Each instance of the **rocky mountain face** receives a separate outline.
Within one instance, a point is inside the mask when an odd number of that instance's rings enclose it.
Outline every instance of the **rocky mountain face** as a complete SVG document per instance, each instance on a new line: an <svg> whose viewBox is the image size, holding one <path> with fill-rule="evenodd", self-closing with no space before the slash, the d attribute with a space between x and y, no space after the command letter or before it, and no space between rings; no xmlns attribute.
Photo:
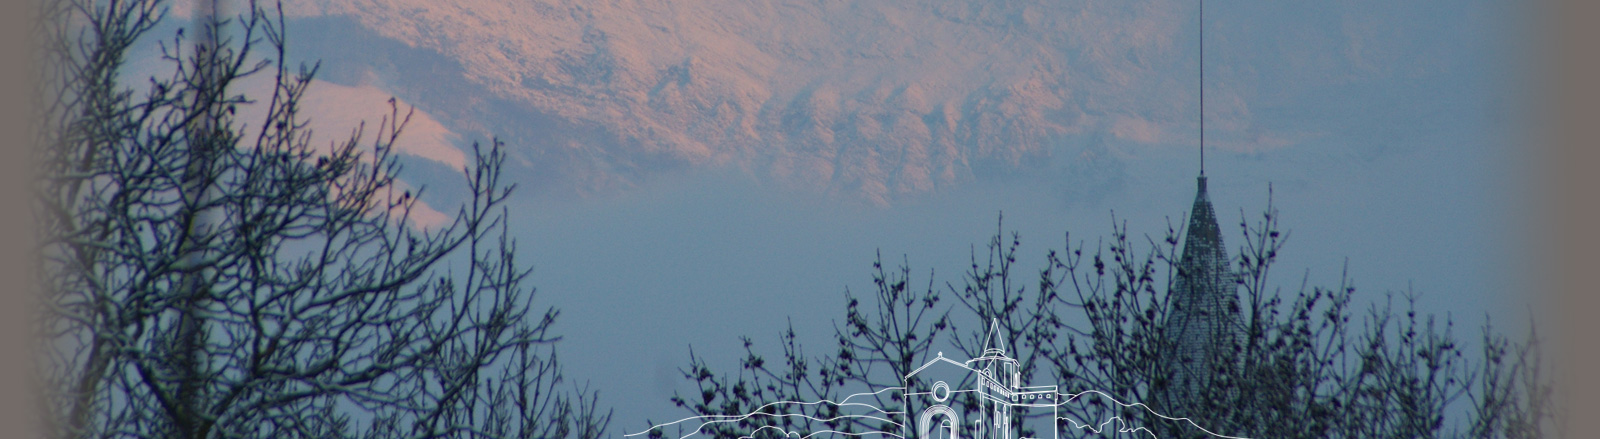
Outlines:
<svg viewBox="0 0 1600 439"><path fill-rule="evenodd" d="M1194 26L1191 7L1178 1L1148 0L1109 2L904 0L898 1L786 0L755 2L590 0L310 0L289 3L292 37L303 56L323 60L325 77L336 82L372 83L413 103L468 139L497 135L515 145L530 184L591 194L630 187L658 172L707 165L732 165L785 186L813 188L881 204L987 176L1082 167L1072 161L1113 159L1101 148L1064 147L1072 136L1092 131L1119 141L1139 143L1188 142L1194 120L1193 48L1187 47Z"/></svg>

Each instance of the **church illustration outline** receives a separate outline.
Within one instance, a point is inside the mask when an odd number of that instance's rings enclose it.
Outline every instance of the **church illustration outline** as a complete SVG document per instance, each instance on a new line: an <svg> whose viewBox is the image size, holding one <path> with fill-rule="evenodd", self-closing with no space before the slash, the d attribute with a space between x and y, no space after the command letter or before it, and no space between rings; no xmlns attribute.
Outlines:
<svg viewBox="0 0 1600 439"><path fill-rule="evenodd" d="M1162 438L1145 426L1123 424L1128 420L1115 416L1087 424L1061 417L1061 404L1070 403L1079 395L1094 393L1124 407L1138 406L1167 421L1185 422L1192 432L1178 437L1242 438L1208 431L1189 418L1209 416L1201 403L1218 396L1208 389L1210 375L1218 370L1239 367L1222 355L1241 334L1236 272L1232 271L1207 188L1207 178L1202 170L1197 179L1196 195L1185 232L1182 255L1169 291L1171 308L1160 323L1168 340L1159 347L1162 360L1157 369L1171 378L1168 385L1150 388L1147 401L1122 402L1100 390L1088 389L1073 393L1061 393L1059 385L1024 385L1020 363L1006 351L1011 342L1001 330L998 319L992 318L979 355L963 362L940 353L901 378L900 386L854 394L832 404L869 407L886 417L847 415L883 421L882 433L903 439L1060 439L1064 432L1059 421L1069 421L1071 428L1098 434L1119 419L1117 433L1142 431L1154 438ZM778 415L758 409L742 416L712 415L692 416L623 436L631 437L698 419L703 423L681 439L696 435L706 424L735 421L749 417ZM877 408L862 402L850 403L852 397L890 392L901 405ZM775 401L762 406L763 410L778 404L817 404L797 401ZM822 422L826 420L800 414L808 420ZM780 429L787 436L795 433Z"/></svg>
<svg viewBox="0 0 1600 439"><path fill-rule="evenodd" d="M1055 423L1061 398L1056 385L1024 386L1017 361L1007 355L997 320L992 320L981 355L962 363L938 353L934 358L906 375L902 381L906 416L901 437L924 439L1056 439ZM1014 419L1022 419L1024 425L1013 425ZM1020 436L1026 428L1033 436Z"/></svg>
<svg viewBox="0 0 1600 439"><path fill-rule="evenodd" d="M961 362L939 353L931 360L901 378L904 407L901 437L908 439L1058 439L1060 432L1057 422L1063 397L1056 385L1024 385L1017 360L1009 357L997 319L992 319L980 356ZM1165 412L1180 416L1204 415L1195 406L1209 397L1204 386L1210 371L1232 366L1216 355L1240 337L1238 293L1234 281L1236 274L1228 268L1228 258L1207 189L1207 179L1203 170L1197 179L1197 190L1185 235L1178 273L1170 292L1174 307L1161 323L1173 341L1161 349L1166 360L1160 366L1173 380L1163 388L1152 390L1154 401L1147 401Z"/></svg>
<svg viewBox="0 0 1600 439"><path fill-rule="evenodd" d="M1160 323L1163 339L1158 370L1171 379L1165 385L1149 388L1146 401L1133 403L1166 420L1183 421L1200 433L1219 438L1244 439L1211 432L1194 423L1189 417L1209 415L1201 403L1216 396L1207 387L1215 371L1238 368L1237 358L1229 358L1230 348L1244 335L1237 282L1241 274L1230 269L1230 261L1209 193L1205 166L1204 31L1203 0L1201 4L1200 61L1199 174L1196 179L1196 193L1183 235L1183 248L1168 293L1171 307ZM1009 342L1000 330L998 319L991 319L982 350L977 357L960 362L937 351L935 357L901 377L901 387L854 395L869 395L885 391L898 391L901 411L876 410L881 413L902 415L899 420L872 418L900 427L899 439L1059 439L1062 432L1058 425L1061 404L1074 396L1060 393L1057 385L1024 385L1019 363L1006 352ZM654 429L704 417L699 415L624 436L638 436ZM1124 432L1141 430L1156 437L1148 428L1138 426ZM765 414L755 411L745 417ZM721 418L710 422L728 422Z"/></svg>

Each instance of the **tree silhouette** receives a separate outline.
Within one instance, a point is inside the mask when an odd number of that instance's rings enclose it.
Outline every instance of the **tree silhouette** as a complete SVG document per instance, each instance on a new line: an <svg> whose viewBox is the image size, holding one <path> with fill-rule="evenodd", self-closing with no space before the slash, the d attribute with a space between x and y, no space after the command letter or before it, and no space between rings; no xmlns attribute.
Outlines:
<svg viewBox="0 0 1600 439"><path fill-rule="evenodd" d="M1111 236L1091 247L1067 237L1067 248L1048 250L1036 283L1021 282L1014 268L1022 237L999 228L959 282L935 289L931 274L926 291L909 295L909 266L887 275L876 262L874 279L880 294L865 302L846 292L845 326L834 331L841 347L835 354L806 357L792 330L783 337L784 365L768 365L750 338L743 338L747 356L737 374L720 373L696 358L684 376L706 390L698 400L673 399L694 415L731 415L775 401L812 401L884 388L892 377L929 360L928 352L945 345L972 356L978 353L989 321L994 321L1027 380L1057 384L1064 393L1096 391L1124 403L1144 403L1155 410L1112 404L1096 395L1061 405L1056 426L1061 438L1084 434L1068 418L1093 425L1117 416L1128 431L1101 431L1103 437L1160 438L1213 437L1206 433L1253 438L1431 438L1435 437L1532 438L1547 430L1557 415L1547 377L1539 363L1538 338L1514 344L1484 324L1485 353L1469 357L1457 343L1449 320L1418 313L1415 293L1388 294L1359 313L1355 305L1356 290L1345 275L1337 287L1302 286L1288 295L1269 276L1289 236L1279 226L1269 189L1268 206L1258 221L1238 223L1244 237L1230 278L1240 286L1238 335L1213 352L1215 369L1198 376L1209 397L1198 401L1164 401L1174 371L1164 363L1174 341L1163 324L1174 307L1169 295L1177 278L1180 230L1169 225L1162 239L1132 240L1125 224L1114 220ZM732 423L701 431L715 437L747 437L763 424ZM919 409L893 398L875 402L884 411L910 413ZM820 430L818 425L779 424L803 435ZM786 392L726 392L730 389L799 389ZM802 406L795 412L821 418L828 414ZM1160 414L1181 413L1194 423L1161 418ZM938 316L934 325L907 316ZM940 297L958 297L956 305L941 305ZM1024 429L1022 436L1049 435ZM1014 414L1018 426L1026 415Z"/></svg>
<svg viewBox="0 0 1600 439"><path fill-rule="evenodd" d="M394 105L371 134L365 125L328 149L314 147L300 106L317 68L285 66L286 38L282 9L270 11L252 1L234 18L198 12L197 25L161 42L162 61L171 67L171 76L132 81L125 71L130 49L146 43L168 8L157 0L49 0L41 4L41 113L37 157L44 175L34 190L41 235L39 275L46 297L41 328L45 422L52 438L141 437L595 438L603 435L609 420L588 391L565 388L554 351L556 309L535 307L526 268L514 260L515 244L507 235L504 203L513 188L502 181L503 145L477 146L465 174L471 195L451 223L428 231L411 221L421 195L395 186L401 166L392 152L412 113ZM257 101L236 91L244 77L271 75L272 95ZM261 120L242 120L237 110L247 104L267 108Z"/></svg>

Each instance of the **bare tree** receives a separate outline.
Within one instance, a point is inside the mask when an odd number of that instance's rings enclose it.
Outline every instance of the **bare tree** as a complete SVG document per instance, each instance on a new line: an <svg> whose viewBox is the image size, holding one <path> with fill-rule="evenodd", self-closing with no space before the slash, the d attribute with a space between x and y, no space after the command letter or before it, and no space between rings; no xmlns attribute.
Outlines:
<svg viewBox="0 0 1600 439"><path fill-rule="evenodd" d="M1173 368L1164 367L1173 337L1163 324L1174 307L1170 294L1178 277L1180 230L1169 225L1163 240L1147 237L1140 244L1116 219L1109 239L1092 246L1068 240L1066 250L1049 250L1034 290L1014 277L1020 236L1000 230L989 240L986 259L976 252L961 282L948 284L945 293L959 298L957 305L939 305L934 288L921 295L905 295L909 267L890 277L876 264L880 294L865 301L847 294L847 331L836 331L843 347L837 354L806 357L792 333L785 334L783 375L748 373L765 368L751 339L743 339L748 356L739 375L721 375L697 358L685 375L705 389L768 388L776 383L836 383L825 392L750 393L711 391L692 404L682 397L673 399L696 415L740 415L774 400L805 401L884 388L882 380L842 379L828 371L837 368L861 374L865 364L882 364L895 373L920 365L941 344L970 354L982 344L985 330L957 331L956 322L983 329L992 318L1022 365L1024 378L1057 383L1063 392L1097 391L1124 403L1145 403L1169 414L1178 408L1195 423L1168 420L1138 406L1113 406L1103 399L1087 398L1060 406L1059 438L1081 433L1063 419L1096 420L1118 417L1124 430L1101 431L1105 437L1160 438L1213 437L1195 427L1217 434L1262 438L1431 438L1435 437L1536 438L1556 415L1547 376L1541 375L1537 338L1514 344L1485 325L1485 352L1481 358L1466 355L1451 333L1452 322L1418 312L1415 293L1384 296L1361 312L1354 304L1356 290L1346 275L1332 289L1301 282L1297 292L1287 293L1269 276L1288 237L1270 200L1259 221L1238 223L1244 237L1228 277L1240 287L1238 335L1214 352L1216 368L1198 376L1209 397L1199 401L1165 401L1163 389L1172 383ZM701 433L731 438L758 434L767 424L724 423ZM940 316L932 328L903 324L920 315ZM884 411L905 411L908 401L878 401ZM808 435L817 427L798 424L793 431Z"/></svg>
<svg viewBox="0 0 1600 439"><path fill-rule="evenodd" d="M1423 438L1461 433L1448 429L1444 417L1479 373L1450 335L1451 322L1417 314L1415 294L1406 293L1403 314L1385 302L1369 307L1360 326L1352 325L1354 288L1346 276L1335 289L1301 284L1299 292L1287 298L1268 276L1289 235L1278 228L1279 213L1271 206L1270 192L1268 206L1257 223L1239 222L1244 238L1232 278L1243 289L1237 335L1213 353L1216 368L1198 376L1207 398L1167 402L1161 389L1173 384L1172 368L1162 367L1174 337L1161 324L1173 308L1169 296L1175 278L1177 231L1170 226L1161 244L1151 239L1146 252L1133 251L1124 229L1118 228L1107 250L1092 254L1092 268L1082 266L1083 252L1075 249L1063 261L1052 257L1052 270L1065 272L1070 281L1057 283L1073 290L1058 296L1076 298L1066 309L1081 308L1089 323L1088 337L1066 337L1066 343L1053 350L1055 375L1084 388L1099 389L1130 401L1144 401L1169 414L1178 412L1212 433L1251 437ZM1206 437L1185 424L1165 422L1144 410L1124 410L1120 415L1165 437ZM1159 288L1159 271L1167 271L1166 288Z"/></svg>
<svg viewBox="0 0 1600 439"><path fill-rule="evenodd" d="M808 356L792 327L781 335L782 363L771 364L754 348L755 342L748 337L741 338L746 354L736 373L717 372L691 352L690 366L681 373L698 387L698 395L674 395L672 403L706 419L730 419L734 421L671 427L680 436L696 431L714 438L736 438L764 434L781 438L785 432L796 432L803 436L825 432L851 433L900 430L907 404L897 393L872 393L852 398L857 403L868 403L882 409L874 413L842 408L838 402L865 389L881 389L902 386L908 373L928 360L941 334L949 330L947 312L939 310L940 295L931 282L921 291L913 286L909 265L903 263L898 270L886 270L880 258L873 264L874 294L865 301L846 290L846 316L844 325L834 327L838 348L832 355ZM668 428L650 428L650 437L664 437ZM781 403L818 401L817 405Z"/></svg>
<svg viewBox="0 0 1600 439"><path fill-rule="evenodd" d="M200 44L187 45L183 30L161 44L162 59L173 68L169 77L134 80L124 71L129 50L147 41L168 7L159 0L46 0L39 21L43 44L37 158L45 174L35 189L41 243L39 272L46 296L42 327L46 423L53 438L148 437L593 438L604 434L610 413L601 413L591 392L565 388L553 349L555 308L535 309L527 269L514 260L515 244L507 235L504 203L513 188L502 180L502 144L473 148L475 163L464 169L471 194L451 224L427 230L413 224L419 194L396 187L400 165L392 151L412 113L393 107L371 135L364 126L325 150L313 147L301 105L317 66L286 67L284 14L251 2L234 18L199 20ZM238 93L238 82L251 75L271 75L272 96L258 101ZM237 110L247 104L266 108L261 120L242 121Z"/></svg>
<svg viewBox="0 0 1600 439"><path fill-rule="evenodd" d="M1495 333L1490 325L1485 325L1483 345L1484 354L1483 375L1471 391L1474 402L1473 422L1470 427L1471 437L1481 439L1530 439L1548 437L1568 437L1558 427L1562 425L1555 422L1561 415L1554 404L1555 392L1547 375L1549 371L1543 363L1540 353L1541 340L1535 330L1531 327L1524 342L1514 343L1505 335Z"/></svg>

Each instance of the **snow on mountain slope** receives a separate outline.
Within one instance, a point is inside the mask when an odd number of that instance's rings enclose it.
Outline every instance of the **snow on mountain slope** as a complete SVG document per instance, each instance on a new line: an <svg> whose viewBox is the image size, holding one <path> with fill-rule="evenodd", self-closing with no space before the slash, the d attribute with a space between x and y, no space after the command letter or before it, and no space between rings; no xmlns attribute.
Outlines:
<svg viewBox="0 0 1600 439"><path fill-rule="evenodd" d="M660 172L710 165L732 165L787 186L817 189L880 204L985 177L1111 167L1137 145L1192 146L1197 122L1193 2L1166 0L1088 1L821 0L728 1L566 0L297 0L289 2L291 37L304 56L323 59L332 81L374 78L385 89L415 103L467 138L500 135L517 149L525 180L536 188L592 193L629 188ZM1248 82L1259 68L1223 51L1223 64L1212 72L1222 79L1208 86L1208 125L1216 130L1211 143L1225 149L1258 150L1291 144L1296 136L1257 127L1248 102L1280 98ZM1340 81L1348 58L1375 55L1343 49L1353 26L1336 16L1286 33L1268 52L1296 52L1308 41L1337 50L1306 62L1323 82ZM1391 29L1370 24L1353 28L1368 40ZM1241 21L1223 18L1208 26L1238 28Z"/></svg>
<svg viewBox="0 0 1600 439"><path fill-rule="evenodd" d="M534 181L590 192L629 187L654 171L713 164L731 164L787 185L818 188L878 203L959 183L987 173L1006 173L1048 162L1052 143L1093 126L1106 126L1118 139L1154 144L1191 135L1170 127L1192 123L1192 84L1167 80L1192 57L1172 39L1185 28L1184 8L1157 1L1095 5L1034 2L967 4L945 1L895 2L784 2L514 1L337 0L288 4L295 17L322 17L323 26L290 26L300 39L320 46L351 38L395 41L388 52L369 43L311 50L332 70L356 69L385 62L393 63L373 70L387 88L443 118L453 129L482 136L500 134L523 150L527 165L547 176ZM1125 110L1138 99L1160 103L1137 115ZM400 70L439 72L430 78ZM433 94L427 90L442 86L453 91ZM1095 68L1068 68L1075 61Z"/></svg>

